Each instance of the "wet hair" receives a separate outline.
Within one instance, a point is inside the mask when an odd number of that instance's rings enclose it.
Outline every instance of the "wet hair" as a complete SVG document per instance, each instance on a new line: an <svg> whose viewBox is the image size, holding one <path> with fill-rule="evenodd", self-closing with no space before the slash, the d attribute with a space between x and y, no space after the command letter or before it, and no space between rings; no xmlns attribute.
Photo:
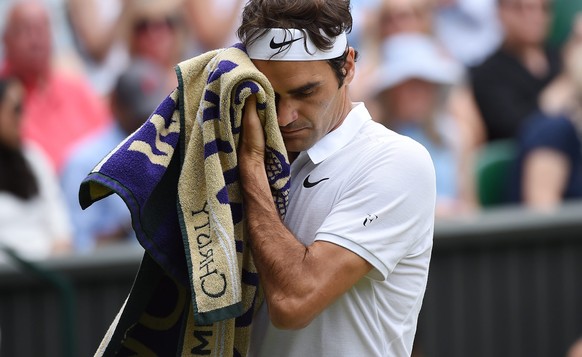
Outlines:
<svg viewBox="0 0 582 357"><path fill-rule="evenodd" d="M21 199L26 200L30 199L38 195L39 189L37 180L30 166L21 149L11 147L0 141L0 192L7 192ZM0 108L5 104L6 96L10 87L16 84L18 80L11 78L0 78Z"/></svg>
<svg viewBox="0 0 582 357"><path fill-rule="evenodd" d="M352 28L352 17L350 11L350 0L249 0L243 11L241 24L237 31L238 36L242 43L247 46L263 36L271 28L292 28L301 30L308 36L316 47L321 50L328 50L334 45L328 37L334 38L344 32L349 33ZM343 71L348 53L347 47L343 55L333 59L327 60L335 74L341 87L347 74ZM321 35L321 30L326 36Z"/></svg>

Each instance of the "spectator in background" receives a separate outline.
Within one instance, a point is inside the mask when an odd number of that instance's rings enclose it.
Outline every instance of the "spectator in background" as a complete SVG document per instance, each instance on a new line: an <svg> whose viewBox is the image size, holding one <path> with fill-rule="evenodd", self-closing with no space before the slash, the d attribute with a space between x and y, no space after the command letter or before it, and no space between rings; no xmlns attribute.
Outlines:
<svg viewBox="0 0 582 357"><path fill-rule="evenodd" d="M463 73L462 66L444 54L431 37L417 33L401 33L390 37L383 45L384 58L374 77L376 81L372 86L378 104L374 107L377 111L372 116L387 127L399 133L410 137L422 144L429 152L435 165L437 188L437 215L442 216L465 211L475 202L470 197L466 197L462 172L462 143L458 121L451 113L447 104L451 88L461 80Z"/></svg>
<svg viewBox="0 0 582 357"><path fill-rule="evenodd" d="M130 0L129 7L127 42L131 59L146 59L165 69L166 75L164 82L168 90L173 89L178 85L174 68L177 63L186 57L186 30L183 17L182 0Z"/></svg>
<svg viewBox="0 0 582 357"><path fill-rule="evenodd" d="M126 205L118 196L112 195L96 203L83 212L80 207L78 196L80 183L86 176L98 163L105 156L129 135L143 124L156 107L164 98L167 93L164 84L165 70L147 60L135 60L119 78L112 92L111 101L111 107L115 121L104 131L79 143L66 163L61 176L61 182L73 220L75 249L80 252L87 252L100 245L124 240L133 237L131 227L131 218Z"/></svg>
<svg viewBox="0 0 582 357"><path fill-rule="evenodd" d="M368 42L364 42L362 59L360 65L361 70L357 74L355 80L352 84L354 95L366 101L370 86L376 81L377 68L382 65L382 57L381 53L382 42L395 35L403 33L416 33L432 37L442 53L447 53L446 49L433 34L434 15L434 3L430 0L381 0L375 15L375 21L371 21L371 25L368 29ZM472 155L476 148L480 146L483 141L484 131L481 118L468 84L464 80L458 82L451 88L447 105L454 117L459 119L460 138L464 141L462 147L466 148L466 155ZM470 165L469 158L465 162Z"/></svg>
<svg viewBox="0 0 582 357"><path fill-rule="evenodd" d="M381 41L395 34L406 32L417 32L429 34L432 33L433 11L431 0L383 0L380 7L378 23L379 36Z"/></svg>
<svg viewBox="0 0 582 357"><path fill-rule="evenodd" d="M108 95L115 83L117 77L125 68L129 61L129 55L122 35L126 32L125 26L128 22L130 0L66 0L66 5L69 22L72 28L76 46L84 65L84 69L91 84L95 91L102 96Z"/></svg>
<svg viewBox="0 0 582 357"><path fill-rule="evenodd" d="M244 0L99 0L66 0L71 24L75 31L75 38L86 68L86 72L95 88L103 95L108 94L115 83L116 77L127 67L130 57L146 57L168 68L169 76L174 77L173 68L176 63L185 58L210 50L228 46L236 42L235 30L239 23L239 16L244 4Z"/></svg>
<svg viewBox="0 0 582 357"><path fill-rule="evenodd" d="M187 30L185 21L190 8L185 0L67 0L71 23L75 31L78 47L86 66L87 73L94 87L103 95L109 94L119 74L126 69L131 59L144 58L154 62L167 69L167 87L172 88L176 85L174 67L179 61L187 57L187 53L192 52L191 37ZM216 20L212 28L206 30L205 34L211 33L215 35L225 31ZM214 2L204 1L204 3L213 4ZM205 23L201 27L209 25Z"/></svg>
<svg viewBox="0 0 582 357"><path fill-rule="evenodd" d="M517 177L514 184L513 198L531 207L538 208L553 208L566 200L582 199L582 14L574 28L572 37L565 50L564 69L560 76L541 94L541 110L526 120L520 133L518 143Z"/></svg>
<svg viewBox="0 0 582 357"><path fill-rule="evenodd" d="M33 1L19 1L9 11L3 41L5 48L4 62L0 66L0 74L15 76L23 83L25 90L25 99L23 125L23 135L26 140L34 141L46 152L54 168L59 171L67 152L76 140L103 126L109 118L105 105L98 99L84 80L64 74L51 65L52 54L51 31L47 12L41 3Z"/></svg>
<svg viewBox="0 0 582 357"><path fill-rule="evenodd" d="M432 27L432 17L431 8L429 0L379 0L374 11L370 11L371 18L367 20L366 27L362 30L361 41L361 52L366 54L360 60L359 70L351 87L354 97L365 99L370 87L375 80L374 76L377 69L381 64L383 54L381 50L383 42L390 37L399 33L417 33L430 34Z"/></svg>
<svg viewBox="0 0 582 357"><path fill-rule="evenodd" d="M66 22L67 14L66 9L64 5L67 0L34 0L44 5L46 9L50 19L53 49L53 65L60 70L76 75L82 74L83 68L74 43L73 32L67 20ZM0 0L0 33L3 33L8 19L9 10L18 2L22 2L24 0ZM4 48L0 44L0 59L4 58Z"/></svg>
<svg viewBox="0 0 582 357"><path fill-rule="evenodd" d="M434 13L434 3L430 0L382 0L375 15L376 19L375 26L370 27L369 40L368 46L364 47L365 53L362 57L361 70L352 85L357 97L362 98L370 108L377 107L378 98L369 98L370 89L376 86L379 79L384 75L398 75L399 68L392 68L384 62L384 58L380 53L383 47L382 43L398 36L416 34L430 43L430 47L441 56L449 57L449 61L457 62L456 66L461 67L461 63L454 59L433 35ZM440 111L449 115L457 134L454 152L462 154L454 160L459 166L459 170L446 175L453 177L457 180L460 176L463 180L458 182L457 188L460 200L454 199L456 203L451 206L459 206L473 207L476 201L473 180L473 155L484 139L482 121L470 90L465 78L460 78L447 86L446 95L439 98ZM413 95L401 100L408 103L413 107L416 100ZM402 41L396 41L393 47L408 45ZM411 57L404 55L404 61L409 61ZM446 210L442 208L438 213L443 215ZM390 110L390 108L385 108L381 110ZM441 180L444 174L440 174ZM445 194L442 188L443 198Z"/></svg>
<svg viewBox="0 0 582 357"><path fill-rule="evenodd" d="M561 67L559 53L543 46L548 35L551 16L551 0L498 0L498 13L504 32L503 42L499 49L480 65L471 70L471 80L476 102L483 118L488 141L516 137L518 129L526 117L538 109L538 101L540 93L558 74Z"/></svg>
<svg viewBox="0 0 582 357"><path fill-rule="evenodd" d="M71 231L69 219L55 173L41 150L34 146L23 144L21 133L21 124L24 98L24 92L20 83L15 79L5 78L0 80L0 243L13 249L25 259L43 259L53 254L67 252L70 248Z"/></svg>

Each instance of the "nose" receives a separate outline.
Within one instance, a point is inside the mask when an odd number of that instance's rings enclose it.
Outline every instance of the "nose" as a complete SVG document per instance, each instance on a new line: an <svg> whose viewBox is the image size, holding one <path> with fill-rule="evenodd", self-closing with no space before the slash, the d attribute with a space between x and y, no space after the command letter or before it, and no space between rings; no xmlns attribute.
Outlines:
<svg viewBox="0 0 582 357"><path fill-rule="evenodd" d="M280 98L277 104L277 115L278 123L280 127L284 127L288 125L297 120L298 116L297 110L291 99L286 99Z"/></svg>

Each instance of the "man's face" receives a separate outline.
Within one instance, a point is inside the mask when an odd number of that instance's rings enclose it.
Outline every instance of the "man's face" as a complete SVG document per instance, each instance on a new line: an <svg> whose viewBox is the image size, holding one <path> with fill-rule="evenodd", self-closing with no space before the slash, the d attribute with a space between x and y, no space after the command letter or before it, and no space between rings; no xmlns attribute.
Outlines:
<svg viewBox="0 0 582 357"><path fill-rule="evenodd" d="M325 61L276 61L254 60L256 67L265 75L272 85L276 93L278 122L286 148L290 152L298 152L308 150L325 135L339 126L351 108L351 102L347 93L347 86L353 78L353 52L351 49L346 66L346 78L342 87L338 88L338 80L329 64Z"/></svg>
<svg viewBox="0 0 582 357"><path fill-rule="evenodd" d="M171 16L155 16L149 15L136 20L133 28L132 39L135 54L141 57L149 59L161 65L168 65L174 63L174 55L178 46L177 28L178 24L176 20Z"/></svg>
<svg viewBox="0 0 582 357"><path fill-rule="evenodd" d="M427 2L422 0L419 1L403 0L384 1L379 11L379 29L381 38L386 38L395 34L405 32L429 32L431 27L431 15Z"/></svg>
<svg viewBox="0 0 582 357"><path fill-rule="evenodd" d="M431 119L434 113L437 102L437 92L438 88L436 84L420 79L409 79L381 93L379 99L384 107L384 113L390 113L390 118L405 121L409 121L421 123Z"/></svg>
<svg viewBox="0 0 582 357"><path fill-rule="evenodd" d="M16 7L11 13L4 36L4 40L6 51L6 55L11 67L18 74L23 73L29 75L35 75L44 72L49 68L51 59L51 31L48 16L44 8L37 4L33 3L25 3Z"/></svg>
<svg viewBox="0 0 582 357"><path fill-rule="evenodd" d="M542 45L548 34L551 17L551 4L550 0L503 0L500 5L499 10L499 15L505 31L506 40L514 44L520 45L537 46Z"/></svg>

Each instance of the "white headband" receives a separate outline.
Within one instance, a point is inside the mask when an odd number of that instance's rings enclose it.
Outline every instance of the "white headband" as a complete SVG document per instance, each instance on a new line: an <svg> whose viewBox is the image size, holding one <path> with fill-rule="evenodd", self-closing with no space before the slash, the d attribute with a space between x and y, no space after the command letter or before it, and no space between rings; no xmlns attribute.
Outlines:
<svg viewBox="0 0 582 357"><path fill-rule="evenodd" d="M327 37L322 31L321 34L332 41L332 49L323 51L317 48L310 39L301 30L295 29L291 29L271 28L261 37L257 39L250 45L246 47L248 55L251 59L264 60L287 61L311 61L333 59L343 55L347 47L347 37L345 32L334 38Z"/></svg>

